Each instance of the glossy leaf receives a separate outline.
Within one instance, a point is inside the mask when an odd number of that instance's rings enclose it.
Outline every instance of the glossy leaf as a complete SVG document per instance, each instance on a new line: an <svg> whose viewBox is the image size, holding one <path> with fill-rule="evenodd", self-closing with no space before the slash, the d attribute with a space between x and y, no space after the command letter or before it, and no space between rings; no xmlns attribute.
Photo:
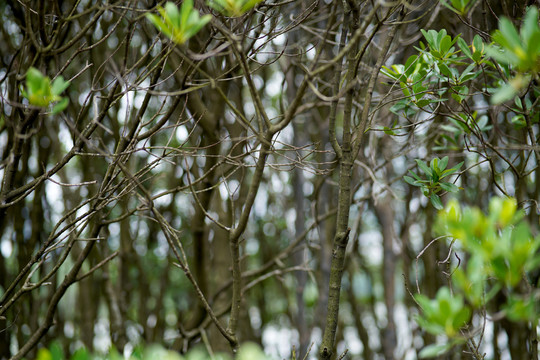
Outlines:
<svg viewBox="0 0 540 360"><path fill-rule="evenodd" d="M439 196L435 194L431 194L430 199L430 200L432 204L437 210L441 210L444 208Z"/></svg>

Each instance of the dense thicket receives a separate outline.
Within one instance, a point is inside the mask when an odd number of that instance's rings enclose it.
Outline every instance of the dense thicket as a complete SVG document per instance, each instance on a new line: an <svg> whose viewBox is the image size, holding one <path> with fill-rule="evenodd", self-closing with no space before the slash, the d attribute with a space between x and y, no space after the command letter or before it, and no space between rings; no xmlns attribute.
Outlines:
<svg viewBox="0 0 540 360"><path fill-rule="evenodd" d="M452 181L464 189L454 195L460 202L486 209L492 195L514 196L536 232L540 200L537 94L533 75L530 86L519 88L520 103L491 104L492 90L516 73L512 66L478 65L479 75L468 80L465 94L440 79L430 79L423 91L434 102L414 105L394 80L380 74L382 65L403 64L427 42L419 29L446 30L453 38L459 35L470 47L476 34L487 44L502 15L519 27L527 7L537 1L477 0L462 14L455 14L438 0L384 1L263 1L240 16L226 16L202 1L195 1L195 9L214 18L183 45L173 42L144 16L165 2L128 0L32 1L0 1L0 139L2 182L0 196L0 358L34 358L37 349L59 339L67 354L82 345L93 351L104 351L112 342L120 351L137 343L160 343L183 353L201 342L215 351L230 351L248 340L263 344L267 352L286 357L294 344L302 357L311 347L311 355L327 359L347 349L354 358L415 358L419 350L436 339L413 321L418 308L411 295L419 291L433 298L461 258L448 241L437 241L432 229L437 211L425 195L402 179L409 169L419 174L415 160L449 157L449 167L465 162ZM479 312L471 321L473 343L493 358L529 359L537 325L516 323ZM71 82L62 95L70 101L63 112L29 102L27 73L33 67L52 80L60 76ZM446 358L463 358L470 349L462 344ZM443 204L451 196L440 193Z"/></svg>

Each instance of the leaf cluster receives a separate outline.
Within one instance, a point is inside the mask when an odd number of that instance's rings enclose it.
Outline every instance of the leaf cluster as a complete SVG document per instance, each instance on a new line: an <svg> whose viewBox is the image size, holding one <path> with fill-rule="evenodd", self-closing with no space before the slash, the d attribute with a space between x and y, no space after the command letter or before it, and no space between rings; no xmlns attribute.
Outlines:
<svg viewBox="0 0 540 360"><path fill-rule="evenodd" d="M533 78L537 77L540 70L540 27L538 23L538 8L531 6L528 10L524 18L523 23L519 32L509 18L502 17L499 21L499 29L492 34L493 43L486 48L487 54L498 62L507 65L516 70L518 74L501 87L498 90L493 96L492 103L498 104L511 99L515 97L522 89L526 88Z"/></svg>
<svg viewBox="0 0 540 360"><path fill-rule="evenodd" d="M422 357L436 356L449 350L452 346L465 340L460 333L460 328L467 323L473 310L483 308L490 308L513 322L530 322L537 323L539 316L535 300L539 294L530 290L524 291L520 284L525 281L527 272L538 268L540 261L538 250L540 246L540 236L533 237L529 226L524 220L523 211L518 211L515 198L491 198L488 214L484 214L480 209L467 207L462 209L456 200L451 200L438 216L436 227L438 233L454 238L460 248L467 253L468 260L465 265L460 265L452 273L453 295L446 286L439 289L436 298L432 300L422 295L414 296L423 311L417 320L420 326L433 335L444 335L449 339L448 343L427 346L421 353ZM502 290L506 303L491 308L486 305Z"/></svg>
<svg viewBox="0 0 540 360"><path fill-rule="evenodd" d="M164 34L177 44L183 44L190 38L196 34L211 20L212 16L208 14L201 17L196 9L193 8L193 0L184 0L179 10L173 2L167 2L164 7L158 7L158 11L161 17L151 13L147 13L146 16L149 21Z"/></svg>
<svg viewBox="0 0 540 360"><path fill-rule="evenodd" d="M492 104L498 104L514 98L535 79L540 71L540 26L538 22L538 9L532 5L528 10L519 31L509 19L502 17L499 22L499 29L492 34L492 44L486 46L479 35L474 36L471 46L459 36L452 38L445 29L439 31L431 30L421 30L427 44L420 43L419 54L411 56L404 65L396 64L389 67L383 66L381 72L399 84L406 98L400 101L391 109L394 113L409 116L411 105L421 109L445 100L441 96L447 92L460 104L471 96L469 83L485 71L491 69L490 76L501 85L489 91L493 92L491 99ZM443 1L445 6L462 15L469 11L475 1L461 0L453 0L449 2ZM505 83L499 80L498 69L511 79ZM488 56L495 60L500 65L498 66L487 60ZM512 69L517 70L517 74L511 78ZM465 69L461 70L466 65Z"/></svg>
<svg viewBox="0 0 540 360"><path fill-rule="evenodd" d="M31 67L26 74L26 88L21 89L22 96L29 100L29 104L40 107L47 107L53 103L57 103L52 107L52 113L55 114L64 110L67 106L69 101L67 97L60 97L61 93L65 91L69 87L70 83L69 81L65 81L62 76L58 76L52 83L50 79L41 73L38 69Z"/></svg>
<svg viewBox="0 0 540 360"><path fill-rule="evenodd" d="M146 18L159 30L177 44L182 45L201 30L212 19L212 15L208 14L201 16L196 8L194 10L193 0L184 0L179 10L173 2L167 2L164 7L158 6L157 10L161 16L150 13L146 13ZM225 16L236 17L243 15L262 0L209 0L208 5Z"/></svg>
<svg viewBox="0 0 540 360"><path fill-rule="evenodd" d="M431 30L427 31L421 30L427 44L420 42L419 55L413 55L409 57L404 65L398 64L382 67L381 72L399 84L405 97L392 107L391 111L397 114L404 110L408 111L412 104L420 109L448 100L442 97L446 92L459 103L468 98L470 92L468 83L478 77L482 72L481 65L488 62L485 58L485 48L481 39L477 34L470 46L459 36L452 38L445 29L439 31ZM415 111L403 114L407 116L413 115ZM469 65L461 71L462 65ZM459 49L455 48L457 43Z"/></svg>
<svg viewBox="0 0 540 360"><path fill-rule="evenodd" d="M492 127L488 122L488 116L484 114L479 116L477 110L472 113L459 113L456 115L448 116L449 123L441 125L441 129L445 130L448 134L445 133L441 135L440 139L435 140L437 145L433 149L437 151L440 150L457 150L461 149L460 138L464 135L468 135L475 131L478 132L488 132Z"/></svg>
<svg viewBox="0 0 540 360"><path fill-rule="evenodd" d="M426 296L421 294L416 294L415 299L422 310L422 314L416 318L419 325L428 332L434 335L446 334L450 338L455 337L459 334L459 330L469 321L471 314L470 309L464 306L464 300L462 296L456 295L452 295L447 287L441 287L438 292L435 299L430 299Z"/></svg>
<svg viewBox="0 0 540 360"><path fill-rule="evenodd" d="M439 233L451 236L457 239L466 251L471 254L474 261L468 263L474 268L468 271L469 275L476 273L495 279L506 289L513 290L521 281L526 272L540 265L540 257L536 253L540 245L540 237L533 238L529 226L523 219L523 213L517 210L517 205L515 200L511 198L492 198L489 207L489 214L485 215L477 208L466 208L462 210L456 200L452 200L444 211L440 213L438 227ZM473 297L468 297L472 303L479 304L481 299Z"/></svg>
<svg viewBox="0 0 540 360"><path fill-rule="evenodd" d="M455 173L460 169L463 164L463 161L450 169L446 169L448 162L448 156L441 159L437 158L432 159L429 165L420 159L416 159L418 167L426 177L421 177L410 170L409 171L410 176L404 176L404 180L409 184L420 188L425 196L430 198L432 205L437 209L442 209L443 207L441 200L438 194L442 191L445 191L453 193L459 191L459 187L452 183L442 180Z"/></svg>

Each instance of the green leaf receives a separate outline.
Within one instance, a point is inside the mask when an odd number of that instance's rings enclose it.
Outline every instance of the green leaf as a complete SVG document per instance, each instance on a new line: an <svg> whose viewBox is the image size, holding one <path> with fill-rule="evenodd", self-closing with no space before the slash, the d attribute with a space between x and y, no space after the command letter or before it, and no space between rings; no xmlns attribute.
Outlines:
<svg viewBox="0 0 540 360"><path fill-rule="evenodd" d="M412 175L413 178L415 178L415 180L421 181L421 178L416 174L410 170L407 172L411 175Z"/></svg>
<svg viewBox="0 0 540 360"><path fill-rule="evenodd" d="M470 64L463 72L460 77L460 82L464 82L474 78L478 76L481 72L472 72L472 71L476 66L476 64Z"/></svg>
<svg viewBox="0 0 540 360"><path fill-rule="evenodd" d="M40 350L39 348L37 355L36 360L52 360L52 356L49 350L45 348L41 348Z"/></svg>
<svg viewBox="0 0 540 360"><path fill-rule="evenodd" d="M90 360L90 357L88 351L84 348L80 348L72 355L71 360Z"/></svg>
<svg viewBox="0 0 540 360"><path fill-rule="evenodd" d="M108 360L123 360L123 356L119 354L119 353L115 346L113 345L112 345L109 350L109 353L107 357Z"/></svg>
<svg viewBox="0 0 540 360"><path fill-rule="evenodd" d="M430 200L432 204L437 210L441 210L443 209L443 205L441 201L439 196L435 194L431 194L430 199Z"/></svg>
<svg viewBox="0 0 540 360"><path fill-rule="evenodd" d="M472 49L473 53L474 54L478 53L482 54L484 51L484 49L485 47L481 37L479 35L475 35L473 39Z"/></svg>
<svg viewBox="0 0 540 360"><path fill-rule="evenodd" d="M420 306L423 311L427 315L431 316L431 314L434 310L432 306L431 300L426 296L421 294L415 294L414 297L416 301Z"/></svg>
<svg viewBox="0 0 540 360"><path fill-rule="evenodd" d="M454 193L459 191L459 187L455 185L452 183L444 182L440 182L439 184L442 189L449 192Z"/></svg>
<svg viewBox="0 0 540 360"><path fill-rule="evenodd" d="M63 91L69 84L64 81L62 77L59 77L55 82L53 88L51 85L50 79L33 67L28 70L26 77L26 89L21 89L23 96L28 99L29 103L32 105L43 107L47 107L52 102L57 101L61 98L54 91Z"/></svg>
<svg viewBox="0 0 540 360"><path fill-rule="evenodd" d="M69 87L70 83L69 81L64 81L63 77L62 76L58 76L53 82L51 87L51 91L53 95L59 95Z"/></svg>
<svg viewBox="0 0 540 360"><path fill-rule="evenodd" d="M529 298L523 299L513 296L508 299L508 302L505 308L508 318L512 321L518 322L521 321L532 321L539 316L535 310L535 301Z"/></svg>
<svg viewBox="0 0 540 360"><path fill-rule="evenodd" d="M517 31L512 22L508 18L502 17L499 22L499 29L504 38L502 45L510 49L520 46L521 40Z"/></svg>
<svg viewBox="0 0 540 360"><path fill-rule="evenodd" d="M182 19L180 12L175 4L171 2L167 2L164 7L166 16L169 20L173 28L179 29L184 22L187 21L187 17L192 9L193 5L193 0L184 0L182 7L187 13L186 19Z"/></svg>
<svg viewBox="0 0 540 360"><path fill-rule="evenodd" d="M538 19L538 12L537 7L531 6L528 10L525 16L521 30L521 37L525 45L532 44L533 37L539 32Z"/></svg>
<svg viewBox="0 0 540 360"><path fill-rule="evenodd" d="M390 128L386 126L385 127L384 125L383 130L386 133L384 134L391 135L396 135L396 133Z"/></svg>
<svg viewBox="0 0 540 360"><path fill-rule="evenodd" d="M241 11L244 13L251 9L260 2L263 0L248 0L246 1L245 1L241 8Z"/></svg>
<svg viewBox="0 0 540 360"><path fill-rule="evenodd" d="M381 73L386 76L394 80L399 81L400 81L401 75L403 72L403 65L392 65L392 69L385 66L382 66Z"/></svg>
<svg viewBox="0 0 540 360"><path fill-rule="evenodd" d="M35 94L41 91L43 87L43 84L46 80L45 76L37 69L33 67L31 67L28 71L26 75L26 81L27 89L29 94Z"/></svg>
<svg viewBox="0 0 540 360"><path fill-rule="evenodd" d="M454 329L458 329L462 327L469 321L471 314L471 312L469 308L464 306L462 302L461 304L457 304L459 305L459 311L454 315L453 324Z"/></svg>
<svg viewBox="0 0 540 360"><path fill-rule="evenodd" d="M494 59L498 62L502 64L517 64L521 61L515 54L508 50L504 50L495 44L490 46L486 47L486 52L490 57ZM496 32L492 37L495 41L499 40L498 42L502 41L502 36L498 37Z"/></svg>
<svg viewBox="0 0 540 360"><path fill-rule="evenodd" d="M411 55L406 61L404 68L406 74L410 75L416 72L419 70L417 65L423 64L419 61L419 57L416 55Z"/></svg>
<svg viewBox="0 0 540 360"><path fill-rule="evenodd" d="M441 172L446 169L449 160L448 156L444 156L440 161L438 165L438 169L440 173Z"/></svg>
<svg viewBox="0 0 540 360"><path fill-rule="evenodd" d="M457 42L459 47L464 54L466 56L471 59L473 59L472 54L466 42L460 37Z"/></svg>
<svg viewBox="0 0 540 360"><path fill-rule="evenodd" d="M439 48L442 55L444 55L449 51L451 46L452 46L452 42L451 37L447 35L448 36L444 36L439 43Z"/></svg>
<svg viewBox="0 0 540 360"><path fill-rule="evenodd" d="M455 79L454 78L454 76L452 72L448 67L447 65L441 62L442 63L438 64L440 71L440 72L451 80Z"/></svg>
<svg viewBox="0 0 540 360"><path fill-rule="evenodd" d="M194 15L198 18L198 13L197 11L193 11L193 0L184 0L181 6L180 13L180 23L179 27L182 26L185 28L187 27L190 17ZM194 19L195 21L198 19Z"/></svg>
<svg viewBox="0 0 540 360"><path fill-rule="evenodd" d="M436 102L430 99L423 99L418 101L414 104L419 108L423 108L430 104Z"/></svg>
<svg viewBox="0 0 540 360"><path fill-rule="evenodd" d="M415 180L412 178L408 176L404 176L403 179L408 183L411 185L416 186L418 186L417 180Z"/></svg>
<svg viewBox="0 0 540 360"><path fill-rule="evenodd" d="M450 175L456 172L463 166L464 162L460 162L455 166L454 167L443 171L441 175L441 179Z"/></svg>
<svg viewBox="0 0 540 360"><path fill-rule="evenodd" d="M440 173L439 172L439 159L436 157L432 159L430 163L430 168L434 174Z"/></svg>
<svg viewBox="0 0 540 360"><path fill-rule="evenodd" d="M65 110L68 105L69 101L70 100L66 97L64 97L64 98L54 105L52 109L52 114L56 114Z"/></svg>
<svg viewBox="0 0 540 360"><path fill-rule="evenodd" d="M183 44L190 38L200 31L202 27L208 23L211 19L211 15L208 14L202 17L199 16L199 12L193 8L193 0L185 0L179 10L175 4L171 2L165 3L165 8L159 7L158 8L161 18L154 14L146 14L146 18L157 28L174 42L178 44Z"/></svg>
<svg viewBox="0 0 540 360"><path fill-rule="evenodd" d="M186 30L186 37L189 38L193 36L199 32L207 23L211 21L213 15L207 14L199 18L198 22L193 24L190 28Z"/></svg>
<svg viewBox="0 0 540 360"><path fill-rule="evenodd" d="M527 125L526 120L523 114L519 114L513 117L512 116L511 122L514 126L518 130L526 127Z"/></svg>
<svg viewBox="0 0 540 360"><path fill-rule="evenodd" d="M54 341L49 347L52 358L52 360L64 360L64 356L62 348L58 342L56 341Z"/></svg>
<svg viewBox="0 0 540 360"><path fill-rule="evenodd" d="M148 13L145 16L156 28L167 36L171 38L172 34L170 30L160 17L154 14Z"/></svg>
<svg viewBox="0 0 540 360"><path fill-rule="evenodd" d="M433 175L431 170L424 161L417 159L416 160L417 164L420 169L427 175L430 177Z"/></svg>

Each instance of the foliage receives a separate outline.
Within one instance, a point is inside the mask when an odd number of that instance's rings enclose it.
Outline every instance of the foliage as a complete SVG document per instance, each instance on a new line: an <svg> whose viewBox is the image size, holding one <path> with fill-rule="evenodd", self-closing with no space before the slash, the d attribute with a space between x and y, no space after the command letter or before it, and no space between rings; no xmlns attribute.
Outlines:
<svg viewBox="0 0 540 360"><path fill-rule="evenodd" d="M435 356L466 340L460 331L468 324L472 310L488 309L515 322L532 322L537 325L540 314L535 303L538 291L523 292L517 285L527 282L526 273L540 267L540 255L537 251L540 247L540 236L533 237L529 225L523 220L524 214L517 210L516 199L495 197L490 202L488 214L484 214L477 208L466 207L462 209L456 200L450 201L444 210L439 213L437 227L438 234L453 237L468 258L466 265L459 265L452 273L453 295L448 287L441 287L433 301L421 294L414 295L423 313L416 320L425 330L435 335L446 335L450 342L443 345L429 345L422 355L426 357ZM497 307L487 305L499 292L503 292L507 302Z"/></svg>
<svg viewBox="0 0 540 360"><path fill-rule="evenodd" d="M158 5L158 12L160 13L161 17L151 13L146 13L146 18L157 28L174 42L181 45L195 35L211 20L212 16L208 14L200 16L198 11L193 8L193 0L184 0L179 10L177 6L171 2L167 2L164 8Z"/></svg>
<svg viewBox="0 0 540 360"><path fill-rule="evenodd" d="M444 0L440 0L440 1L443 5L457 14L458 14L462 16L468 15L467 14L474 5L475 4L477 0L450 0L448 1Z"/></svg>
<svg viewBox="0 0 540 360"><path fill-rule="evenodd" d="M492 34L493 44L486 46L478 34L470 46L459 36L452 39L445 29L438 31L433 30L421 31L427 43L427 48L421 42L420 55L412 55L404 65L383 66L382 73L399 83L407 99L398 103L394 109L401 109L411 103L421 108L443 101L442 94L449 93L459 104L471 95L469 83L483 73L492 69L494 78L499 76L495 74L502 69L484 58L488 56L507 68L501 70L510 76L509 69L516 69L518 74L494 91L491 102L497 104L512 99L536 78L540 69L540 27L538 23L538 9L532 5L528 10L519 33L510 20L504 17L499 20L499 29ZM454 1L451 8L460 13L467 10L469 2ZM439 87L440 82L447 83L448 87ZM437 86L437 91L431 91L430 86ZM461 65L468 65L464 70L460 70ZM457 42L459 50L454 47Z"/></svg>
<svg viewBox="0 0 540 360"><path fill-rule="evenodd" d="M504 85L493 95L492 102L496 104L512 99L523 89L528 86L532 79L537 78L540 71L540 28L538 20L538 9L532 5L528 10L525 16L519 33L510 20L505 17L501 18L499 22L499 29L492 34L493 44L487 47L487 54L501 64L505 64L516 70L519 73L511 79Z"/></svg>
<svg viewBox="0 0 540 360"><path fill-rule="evenodd" d="M23 96L28 99L30 104L41 107L48 107L51 103L56 103L52 109L52 114L58 113L64 110L68 105L69 101L67 97L60 97L61 93L65 91L69 87L70 83L69 81L65 81L62 76L58 76L52 83L48 77L44 75L37 69L33 67L30 67L26 75L26 88L21 90Z"/></svg>
<svg viewBox="0 0 540 360"><path fill-rule="evenodd" d="M443 208L442 203L438 194L442 191L446 191L451 193L455 193L459 191L459 187L450 182L442 181L445 178L457 172L463 164L462 162L451 168L446 169L449 160L448 156L441 159L437 158L432 159L429 166L423 161L419 159L415 159L419 168L427 178L422 178L418 175L410 170L409 171L410 176L404 176L404 180L411 185L419 187L424 195L429 198L434 207L439 210Z"/></svg>
<svg viewBox="0 0 540 360"><path fill-rule="evenodd" d="M404 65L394 65L390 67L383 66L382 73L399 83L405 98L393 107L395 113L404 106L408 106L412 103L418 108L425 108L447 100L442 96L447 93L459 103L469 96L469 88L466 84L480 76L481 70L477 67L483 63L483 46L479 47L480 37L475 37L472 45L473 51L469 51L469 46L459 36L454 38L447 34L446 29L438 30L421 31L427 43L427 47L421 42L421 48L417 48L421 54L410 56ZM458 67L462 65L465 58L457 55L461 50L474 62L467 66L464 70L460 71ZM454 47L457 42L460 50ZM441 83L448 86L440 86Z"/></svg>
<svg viewBox="0 0 540 360"><path fill-rule="evenodd" d="M439 233L451 236L459 240L465 251L471 255L469 263L471 270L467 269L469 275L482 274L484 279L489 278L495 279L500 286L509 291L515 288L524 278L525 272L535 269L540 263L540 257L537 253L540 243L540 237L533 238L530 228L523 219L524 215L521 211L517 211L517 205L515 199L509 198L493 198L489 205L489 214L485 215L477 208L468 208L462 209L455 200L449 203L445 210L440 215ZM482 299L476 294L467 297L474 304L480 304ZM462 289L467 290L465 284L461 284Z"/></svg>
<svg viewBox="0 0 540 360"><path fill-rule="evenodd" d="M454 149L455 150L459 149L462 145L461 143L464 136L475 134L483 134L490 130L492 126L488 124L489 120L487 115L479 115L477 111L472 112L474 113L459 113L448 117L449 123L441 125L441 129L445 130L448 133L443 133L437 141L438 146L433 149L435 150L441 151Z"/></svg>
<svg viewBox="0 0 540 360"><path fill-rule="evenodd" d="M460 296L453 296L448 288L444 287L439 290L435 299L431 300L425 296L420 294L415 295L415 299L422 310L422 315L417 318L418 323L427 331L435 335L445 334L449 337L457 337L460 329L469 321L471 314L470 309L464 306L464 299Z"/></svg>
<svg viewBox="0 0 540 360"><path fill-rule="evenodd" d="M466 350L477 360L492 349L516 359L537 340L536 305L529 299L538 299L537 233L540 168L539 137L540 100L534 39L539 34L531 1L490 0L488 12L479 0L345 1L162 0L110 1L0 1L0 264L0 358L27 359L39 356L98 357L109 342L117 348L100 357L119 358L125 353L139 359L155 350L157 358L244 354L249 340L262 358L262 349L282 360L295 345L301 360L310 352L311 338L323 339L312 346L322 359L338 358L336 351L347 348L352 358L406 358L413 353L432 357L456 346L456 359ZM459 201L459 221L434 222L439 207ZM503 105L498 105L497 91L521 76L522 82ZM516 204L493 205L488 215L481 212L492 196L516 197ZM423 329L411 323L419 310L415 298L407 296L411 284L415 284ZM446 192L459 198L448 203ZM445 343L426 346L436 339ZM166 349L182 349L182 355Z"/></svg>

